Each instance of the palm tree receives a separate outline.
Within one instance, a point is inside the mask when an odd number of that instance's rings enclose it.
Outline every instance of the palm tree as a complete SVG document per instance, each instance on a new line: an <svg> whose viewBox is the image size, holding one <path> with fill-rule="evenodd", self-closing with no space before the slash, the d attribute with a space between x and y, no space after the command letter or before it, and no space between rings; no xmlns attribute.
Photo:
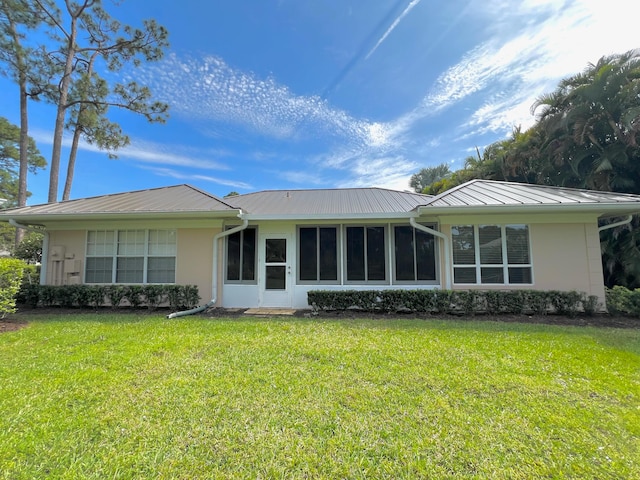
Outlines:
<svg viewBox="0 0 640 480"><path fill-rule="evenodd" d="M550 162L569 167L573 173L572 180L577 186L611 191L640 192L640 50L634 50L623 54L603 57L595 64L590 64L585 71L562 80L554 92L539 97L532 107L533 113L542 107L538 117L538 127L543 129L547 138L542 150Z"/></svg>

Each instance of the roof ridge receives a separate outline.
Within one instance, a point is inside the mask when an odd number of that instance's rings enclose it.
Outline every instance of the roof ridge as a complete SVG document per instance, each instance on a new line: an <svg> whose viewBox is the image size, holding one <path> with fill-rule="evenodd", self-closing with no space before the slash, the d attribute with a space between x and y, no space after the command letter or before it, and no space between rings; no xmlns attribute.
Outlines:
<svg viewBox="0 0 640 480"><path fill-rule="evenodd" d="M199 188L191 185L189 184L181 184L175 186L185 186L190 188L217 201L218 201L228 207L234 209L239 209L238 207L228 203L221 198L217 196ZM170 187L165 187L168 188Z"/></svg>
<svg viewBox="0 0 640 480"><path fill-rule="evenodd" d="M306 189L302 188L286 189L271 189L261 190L235 195L229 198L266 193L291 192L310 192L333 191L338 191L340 192L350 190L379 190L402 194L423 196L424 197L432 198L435 196L431 195L403 190L398 190L382 187L349 187L345 188L336 187L332 188L310 188Z"/></svg>
<svg viewBox="0 0 640 480"><path fill-rule="evenodd" d="M450 189L444 191L435 196L432 196L429 202L427 202L424 206L434 203L444 197L462 188L477 182L481 179L473 179L458 185Z"/></svg>

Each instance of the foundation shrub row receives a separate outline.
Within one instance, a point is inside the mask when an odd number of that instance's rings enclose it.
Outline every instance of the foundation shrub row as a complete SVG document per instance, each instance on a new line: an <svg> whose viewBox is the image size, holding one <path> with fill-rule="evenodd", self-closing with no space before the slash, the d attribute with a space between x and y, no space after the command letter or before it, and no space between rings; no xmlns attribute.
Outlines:
<svg viewBox="0 0 640 480"><path fill-rule="evenodd" d="M17 303L33 307L53 307L82 308L110 306L114 309L125 306L136 308L145 307L149 309L154 309L160 306L168 306L173 310L193 308L201 300L197 287L192 285L157 284L139 285L64 285L60 286L44 285L23 282L22 286L17 296Z"/></svg>
<svg viewBox="0 0 640 480"><path fill-rule="evenodd" d="M585 315L593 315L602 308L597 296L589 296L584 293L575 291L556 291L520 290L499 291L459 290L375 290L359 291L355 290L337 291L316 290L308 292L308 301L314 310L343 310L354 309L369 312L380 312L384 313L407 312L474 315L479 314L528 314L545 315L549 313L571 316L581 313Z"/></svg>

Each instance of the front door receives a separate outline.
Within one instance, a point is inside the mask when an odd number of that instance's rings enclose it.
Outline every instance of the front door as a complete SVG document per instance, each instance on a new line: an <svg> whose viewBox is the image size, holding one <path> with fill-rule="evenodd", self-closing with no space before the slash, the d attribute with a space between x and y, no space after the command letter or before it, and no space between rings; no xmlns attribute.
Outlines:
<svg viewBox="0 0 640 480"><path fill-rule="evenodd" d="M267 234L262 236L260 244L261 252L260 251L262 273L260 281L261 289L261 299L260 306L265 307L291 307L291 260L289 235L281 234Z"/></svg>

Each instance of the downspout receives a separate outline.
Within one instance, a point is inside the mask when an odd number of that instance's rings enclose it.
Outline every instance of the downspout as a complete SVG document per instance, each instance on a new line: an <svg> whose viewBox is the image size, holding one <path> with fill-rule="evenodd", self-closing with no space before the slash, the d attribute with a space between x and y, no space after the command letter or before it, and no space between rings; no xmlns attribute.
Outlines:
<svg viewBox="0 0 640 480"><path fill-rule="evenodd" d="M633 215L629 215L623 220L612 224L604 225L598 228L598 232L599 232L620 226L629 224L632 221Z"/></svg>
<svg viewBox="0 0 640 480"><path fill-rule="evenodd" d="M450 249L448 237L444 234L438 231L420 224L417 222L415 217L410 217L409 221L411 226L418 230L431 234L443 240L444 248L444 252L445 264L444 271L445 289L450 290L452 286L451 281Z"/></svg>
<svg viewBox="0 0 640 480"><path fill-rule="evenodd" d="M213 241L213 256L212 293L212 297L210 301L204 305L193 308L189 310L171 313L166 317L170 319L199 313L215 305L217 298L218 257L218 243L221 238L231 235L247 228L248 224L248 220L242 212L237 216L242 219L242 224L229 230L225 230L214 236Z"/></svg>
<svg viewBox="0 0 640 480"><path fill-rule="evenodd" d="M40 284L43 285L46 283L47 269L47 265L49 242L49 234L47 230L43 227L40 229L34 228L30 226L18 223L13 219L9 219L9 224L14 227L23 229L34 232L41 233L44 235L43 242L42 253L42 257L40 271Z"/></svg>

